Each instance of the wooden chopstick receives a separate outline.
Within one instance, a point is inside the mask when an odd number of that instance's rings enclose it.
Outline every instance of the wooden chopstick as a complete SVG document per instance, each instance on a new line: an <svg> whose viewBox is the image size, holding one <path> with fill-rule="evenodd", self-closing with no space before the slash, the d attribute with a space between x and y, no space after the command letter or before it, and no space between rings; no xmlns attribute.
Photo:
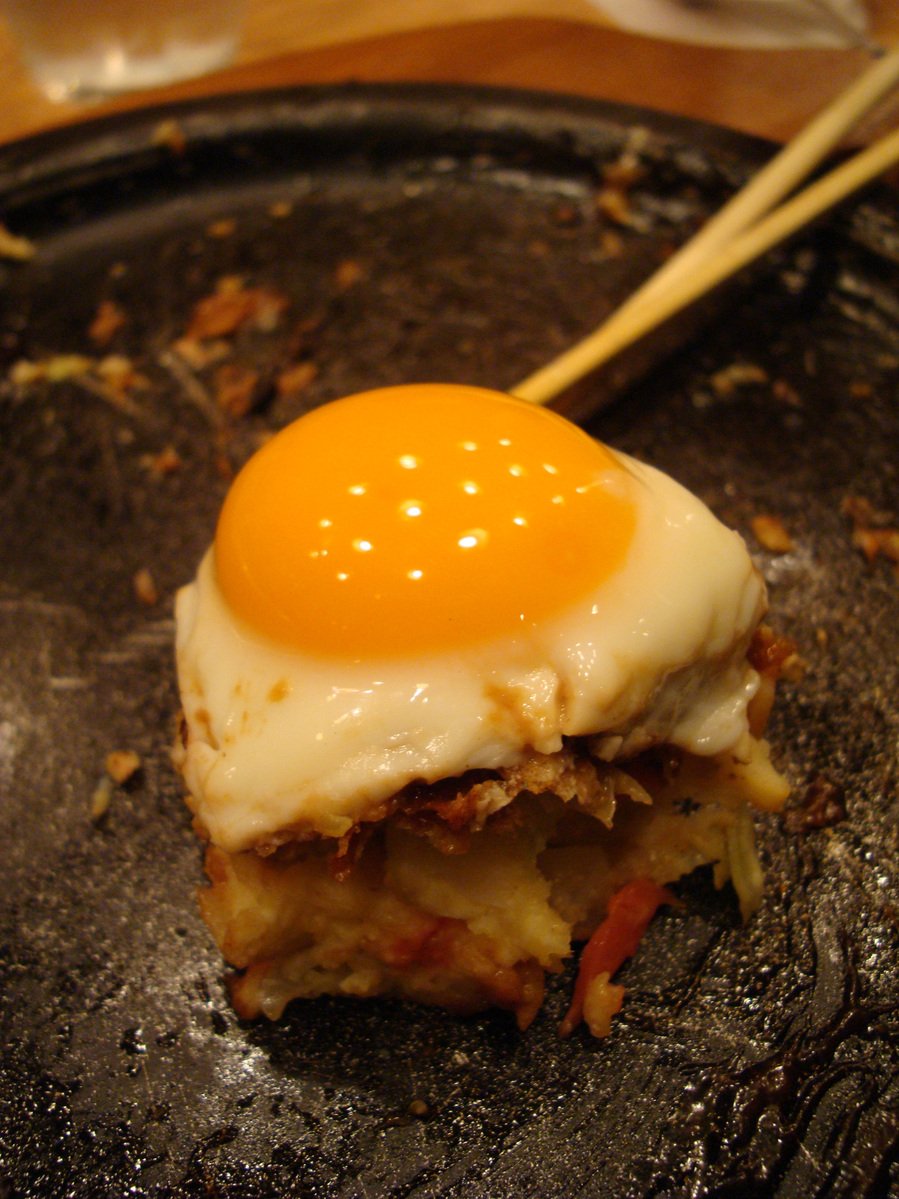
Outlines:
<svg viewBox="0 0 899 1199"><path fill-rule="evenodd" d="M701 229L682 249L673 255L627 302L627 306L656 292L766 214L800 182L886 94L899 84L899 50L882 57L834 99L814 118L715 215Z"/></svg>
<svg viewBox="0 0 899 1199"><path fill-rule="evenodd" d="M786 202L764 219L732 241L713 257L702 261L654 296L653 300L634 307L626 320L610 321L514 388L511 394L535 403L544 403L730 276L899 161L899 134L898 130L881 139Z"/></svg>
<svg viewBox="0 0 899 1199"><path fill-rule="evenodd" d="M870 109L899 83L899 50L882 57L817 116L686 244L602 324L596 331L512 388L512 394L534 403L544 403L723 280L893 165L899 157L894 135L888 135L774 211L772 207L796 186Z"/></svg>

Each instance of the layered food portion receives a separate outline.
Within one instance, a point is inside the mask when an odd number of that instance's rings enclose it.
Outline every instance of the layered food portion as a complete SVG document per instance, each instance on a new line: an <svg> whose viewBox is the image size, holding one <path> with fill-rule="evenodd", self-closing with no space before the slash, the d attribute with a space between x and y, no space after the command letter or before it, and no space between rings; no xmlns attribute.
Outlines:
<svg viewBox="0 0 899 1199"><path fill-rule="evenodd" d="M291 999L325 994L401 996L466 1012L494 1005L512 1010L523 1028L541 1007L546 973L559 972L579 941L588 942L564 1032L583 1019L602 1035L622 996L610 979L678 879L709 863L719 886L732 879L745 914L759 903L761 879L754 851L752 810L777 810L787 793L761 738L779 658L776 640L757 630L765 609L764 587L740 539L670 477L599 444L558 416L494 392L449 385L420 385L366 393L319 408L276 435L242 470L226 499L212 547L177 603L177 653L184 722L176 756L207 853L202 912L234 973L231 992L240 1015L278 1017Z"/></svg>

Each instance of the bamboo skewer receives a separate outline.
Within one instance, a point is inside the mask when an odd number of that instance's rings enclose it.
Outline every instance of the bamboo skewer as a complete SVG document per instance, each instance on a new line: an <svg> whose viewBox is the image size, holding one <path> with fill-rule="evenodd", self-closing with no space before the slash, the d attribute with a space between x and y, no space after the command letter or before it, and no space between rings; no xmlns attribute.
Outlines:
<svg viewBox="0 0 899 1199"><path fill-rule="evenodd" d="M625 319L610 321L513 389L512 394L534 403L544 403L662 322L895 164L899 162L899 133L897 129L822 178L730 243L713 258L706 259L655 295L652 301L635 306Z"/></svg>
<svg viewBox="0 0 899 1199"><path fill-rule="evenodd" d="M877 103L899 84L899 50L878 60L820 113L767 164L679 251L672 256L626 303L626 307L653 294L762 217L794 189L810 172Z"/></svg>
<svg viewBox="0 0 899 1199"><path fill-rule="evenodd" d="M771 213L773 206L794 188L871 108L899 83L899 50L878 61L821 113L768 164L685 245L594 332L513 388L512 394L534 403L544 403L707 291L899 161L899 134L887 135Z"/></svg>

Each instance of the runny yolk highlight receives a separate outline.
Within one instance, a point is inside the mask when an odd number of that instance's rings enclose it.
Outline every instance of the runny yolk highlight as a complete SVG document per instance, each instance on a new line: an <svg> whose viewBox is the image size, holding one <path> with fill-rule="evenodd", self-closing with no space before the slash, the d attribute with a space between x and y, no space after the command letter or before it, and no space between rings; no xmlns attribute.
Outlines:
<svg viewBox="0 0 899 1199"><path fill-rule="evenodd" d="M597 590L622 565L636 523L632 478L611 452L558 415L502 394L466 386L429 384L384 388L331 403L300 418L269 441L239 473L224 504L215 539L215 569L226 603L251 627L278 642L305 651L353 658L449 650L523 632Z"/></svg>

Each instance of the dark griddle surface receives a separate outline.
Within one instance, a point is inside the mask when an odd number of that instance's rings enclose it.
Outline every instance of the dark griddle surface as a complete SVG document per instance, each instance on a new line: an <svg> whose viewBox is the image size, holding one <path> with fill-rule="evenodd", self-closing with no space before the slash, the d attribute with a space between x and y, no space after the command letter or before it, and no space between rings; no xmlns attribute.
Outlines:
<svg viewBox="0 0 899 1199"><path fill-rule="evenodd" d="M395 1003L325 1000L293 1006L280 1024L240 1025L225 1000L220 960L194 908L201 859L168 757L176 701L170 603L207 544L224 490L220 455L237 464L263 436L310 404L381 383L445 378L505 388L587 330L765 156L766 147L715 129L612 106L499 92L408 87L313 90L216 100L178 110L185 150L152 144L160 112L82 127L2 151L0 187L5 222L40 245L33 262L1 265L0 365L90 348L85 332L101 298L116 299L130 317L114 348L131 356L150 383L132 417L73 384L0 390L0 834L4 882L0 913L0 1196L634 1196L884 1196L899 1191L899 960L896 774L899 583L887 563L862 560L839 504L850 493L899 516L899 318L895 197L880 191L811 232L725 307L706 333L590 426L598 435L669 470L744 533L754 513L775 512L795 535L796 551L777 558L753 546L771 585L774 624L796 639L809 667L803 681L783 686L771 735L799 802L816 774L844 790L847 819L826 829L768 819L759 832L769 885L763 909L744 929L732 898L699 876L684 887L685 909L663 913L624 972L628 1001L607 1041L555 1036L571 975L554 982L545 1011L523 1037L502 1014L466 1020ZM165 362L196 301L226 274L285 290L292 305L279 331L242 338L237 352L262 370L262 403L221 439ZM643 174L631 191L632 228L609 224L594 205L603 170L635 132ZM135 748L144 766L95 824L89 807L108 749ZM271 398L270 382L300 344L319 369L302 401ZM722 395L713 377L737 361L760 367L766 378ZM163 480L150 477L140 458L174 443L185 468ZM162 597L151 609L135 603L130 580L141 566L151 568ZM341 291L334 270L345 259L362 264L362 279ZM209 236L211 222L234 218L231 236Z"/></svg>

